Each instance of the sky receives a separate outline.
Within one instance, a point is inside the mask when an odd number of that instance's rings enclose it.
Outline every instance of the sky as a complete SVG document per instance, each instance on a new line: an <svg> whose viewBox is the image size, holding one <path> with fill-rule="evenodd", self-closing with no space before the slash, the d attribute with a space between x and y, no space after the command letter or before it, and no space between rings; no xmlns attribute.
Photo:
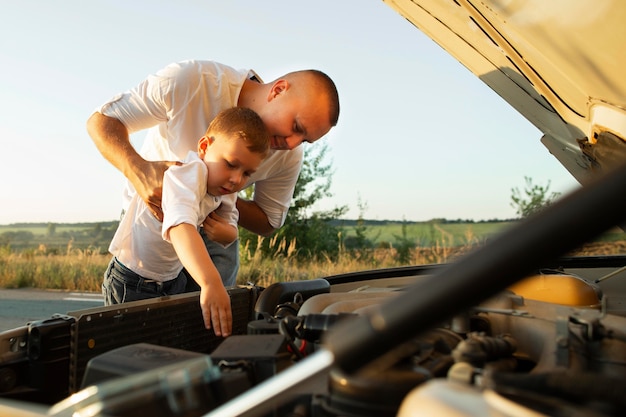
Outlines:
<svg viewBox="0 0 626 417"><path fill-rule="evenodd" d="M363 218L381 220L426 221L435 218L482 220L516 218L511 202L511 188L523 189L525 176L555 192L566 194L578 184L540 142L541 132L435 43L380 0L319 0L312 2L289 0L180 0L170 2L111 0L27 0L4 3L0 17L0 137L4 162L0 163L0 225L24 222L99 222L119 218L123 175L102 158L86 132L85 122L96 107L172 62L190 59L211 59L239 69L253 68L267 82L289 71L314 67L333 77L340 94L341 112L338 124L321 141L328 144L328 160L333 166L331 196L315 206L319 211L348 205L347 219ZM140 144L142 135L133 135L133 143Z"/></svg>

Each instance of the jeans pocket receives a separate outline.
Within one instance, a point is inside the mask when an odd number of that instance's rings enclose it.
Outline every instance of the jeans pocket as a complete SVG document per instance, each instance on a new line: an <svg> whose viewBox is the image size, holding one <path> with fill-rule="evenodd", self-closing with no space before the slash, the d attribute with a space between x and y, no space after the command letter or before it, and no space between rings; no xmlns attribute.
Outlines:
<svg viewBox="0 0 626 417"><path fill-rule="evenodd" d="M127 291L127 286L123 279L119 279L117 276L119 273L116 268L115 261L112 260L106 270L102 286L102 291L104 299L106 305L120 304L125 302Z"/></svg>

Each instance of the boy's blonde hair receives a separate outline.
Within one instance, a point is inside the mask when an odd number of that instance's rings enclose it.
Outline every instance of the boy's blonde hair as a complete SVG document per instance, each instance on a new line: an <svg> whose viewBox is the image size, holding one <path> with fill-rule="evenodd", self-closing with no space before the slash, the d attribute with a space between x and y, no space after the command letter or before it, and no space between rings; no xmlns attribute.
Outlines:
<svg viewBox="0 0 626 417"><path fill-rule="evenodd" d="M248 108L240 107L233 107L222 111L212 120L206 132L206 137L214 137L218 135L235 140L243 140L246 144L247 149L252 152L260 154L265 158L268 155L270 147L270 136L260 116L254 111Z"/></svg>

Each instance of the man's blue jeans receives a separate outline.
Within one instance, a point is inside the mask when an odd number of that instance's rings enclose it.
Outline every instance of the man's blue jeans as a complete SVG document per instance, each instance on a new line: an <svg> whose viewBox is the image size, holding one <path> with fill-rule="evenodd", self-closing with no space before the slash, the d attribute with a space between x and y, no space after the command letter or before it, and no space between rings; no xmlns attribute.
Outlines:
<svg viewBox="0 0 626 417"><path fill-rule="evenodd" d="M114 257L110 262L105 273L102 287L102 291L105 305L110 305L176 294L185 292L187 277L179 275L176 279L164 282L157 282L143 278L126 267Z"/></svg>
<svg viewBox="0 0 626 417"><path fill-rule="evenodd" d="M239 267L239 240L234 241L227 249L209 239L201 228L200 233L211 258L222 279L224 286L228 288L236 285L236 280ZM187 283L186 292L199 291L199 286L187 273L184 268L179 277L184 274L187 278Z"/></svg>

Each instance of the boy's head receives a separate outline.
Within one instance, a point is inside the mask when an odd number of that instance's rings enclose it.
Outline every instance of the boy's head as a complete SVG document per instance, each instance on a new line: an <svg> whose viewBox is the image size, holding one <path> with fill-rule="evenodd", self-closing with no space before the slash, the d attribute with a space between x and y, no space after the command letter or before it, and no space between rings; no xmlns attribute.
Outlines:
<svg viewBox="0 0 626 417"><path fill-rule="evenodd" d="M219 113L210 124L204 136L198 141L198 154L204 161L209 171L207 183L207 192L213 195L223 195L237 192L244 188L251 174L255 172L262 161L268 155L270 147L269 135L263 122L257 113L250 109L239 107L233 107Z"/></svg>

